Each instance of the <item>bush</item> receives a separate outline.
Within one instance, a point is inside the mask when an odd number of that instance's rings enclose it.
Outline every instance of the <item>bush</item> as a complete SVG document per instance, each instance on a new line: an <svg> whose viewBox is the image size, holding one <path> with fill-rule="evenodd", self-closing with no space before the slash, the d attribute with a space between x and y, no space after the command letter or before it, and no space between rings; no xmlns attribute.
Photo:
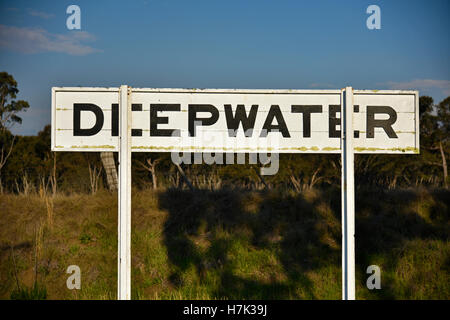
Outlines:
<svg viewBox="0 0 450 320"><path fill-rule="evenodd" d="M27 286L19 288L12 291L10 296L12 300L45 300L47 297L47 291L45 287L41 286L37 283L35 283L31 288L25 287Z"/></svg>

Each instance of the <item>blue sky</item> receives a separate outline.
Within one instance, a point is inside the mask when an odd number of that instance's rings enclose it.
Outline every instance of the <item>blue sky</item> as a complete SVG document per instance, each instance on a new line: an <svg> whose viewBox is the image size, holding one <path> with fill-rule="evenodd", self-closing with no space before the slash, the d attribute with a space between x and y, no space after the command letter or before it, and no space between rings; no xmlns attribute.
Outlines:
<svg viewBox="0 0 450 320"><path fill-rule="evenodd" d="M383 1L318 0L314 1L248 1L242 0L212 1L137 0L131 1L42 1L0 0L0 70L12 74L19 83L19 98L30 102L30 110L23 114L23 124L13 127L13 133L29 135L35 134L50 122L51 86L116 86L127 84L136 87L228 88L319 89L339 88L350 85L358 89L419 89L421 95L431 95L437 103L450 94L450 0L416 1L397 0ZM73 3L81 8L81 31L68 30L66 26L66 8ZM367 6L377 4L381 10L381 30L369 30L366 26Z"/></svg>

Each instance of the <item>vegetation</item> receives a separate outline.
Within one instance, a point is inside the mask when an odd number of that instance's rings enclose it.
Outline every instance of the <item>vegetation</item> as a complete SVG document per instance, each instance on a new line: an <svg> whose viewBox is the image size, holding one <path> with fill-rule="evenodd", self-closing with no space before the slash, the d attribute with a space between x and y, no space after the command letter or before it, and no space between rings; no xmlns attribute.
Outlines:
<svg viewBox="0 0 450 320"><path fill-rule="evenodd" d="M132 295L134 299L341 299L341 261L340 192L337 187L326 190L311 190L304 192L229 190L223 189L218 191L169 189L164 191L133 190L132 227ZM103 190L94 195L81 194L61 195L48 198L33 195L0 195L0 298L16 298L17 285L31 288L36 280L46 290L48 299L116 299L117 266L117 195ZM382 191L362 190L357 193L356 235L357 299L448 299L450 295L449 191L440 189ZM374 264L381 267L381 290L368 290L366 286L366 267ZM73 263L81 268L81 290L68 290L65 283L69 275L64 271Z"/></svg>

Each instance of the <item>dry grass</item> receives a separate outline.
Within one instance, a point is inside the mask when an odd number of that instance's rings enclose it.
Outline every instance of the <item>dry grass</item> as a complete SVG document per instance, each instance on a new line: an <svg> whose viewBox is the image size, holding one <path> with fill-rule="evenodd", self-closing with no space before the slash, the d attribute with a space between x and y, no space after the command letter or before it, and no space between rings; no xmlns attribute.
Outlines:
<svg viewBox="0 0 450 320"><path fill-rule="evenodd" d="M176 190L155 191L149 190L133 190L132 237L132 296L138 299L340 299L340 253L340 190L308 190L303 193L270 191L244 192L225 190L191 192ZM52 197L35 195L0 195L0 298L8 299L16 286L16 274L21 286L31 288L35 280L47 289L47 299L116 299L117 245L117 195L100 190L94 195L79 194L65 195L57 194ZM394 190L387 192L361 191L357 193L357 298L365 299L448 299L450 295L449 264L450 258L449 229L449 192L440 190ZM382 290L370 291L365 287L366 267L372 264L380 265L382 272ZM74 264L81 268L81 291L66 289L67 267Z"/></svg>

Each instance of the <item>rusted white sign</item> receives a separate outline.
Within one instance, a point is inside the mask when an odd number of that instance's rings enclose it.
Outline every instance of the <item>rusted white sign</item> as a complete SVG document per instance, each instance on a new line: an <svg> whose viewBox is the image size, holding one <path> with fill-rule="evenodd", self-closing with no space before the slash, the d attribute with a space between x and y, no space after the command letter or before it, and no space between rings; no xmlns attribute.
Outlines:
<svg viewBox="0 0 450 320"><path fill-rule="evenodd" d="M132 113L132 151L155 152L187 151L196 152L229 152L322 153L341 153L341 118L342 90L259 90L195 89L132 89L130 94ZM117 151L119 126L119 88L52 88L52 151ZM353 105L354 153L419 153L418 91L385 91L353 90Z"/></svg>

